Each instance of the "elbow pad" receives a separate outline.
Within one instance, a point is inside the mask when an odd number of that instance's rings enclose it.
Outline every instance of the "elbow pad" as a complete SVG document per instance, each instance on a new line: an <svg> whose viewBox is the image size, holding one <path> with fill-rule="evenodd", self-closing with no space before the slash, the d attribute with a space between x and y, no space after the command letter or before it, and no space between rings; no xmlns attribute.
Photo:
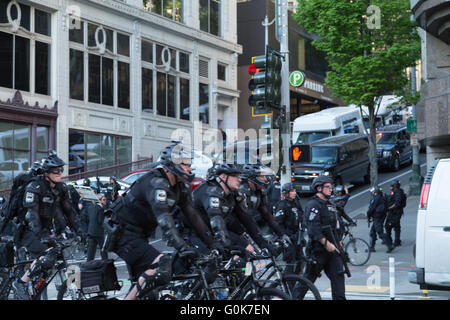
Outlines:
<svg viewBox="0 0 450 320"><path fill-rule="evenodd" d="M163 213L165 214L162 214L157 217L157 221L163 232L165 239L167 239L169 244L174 246L177 249L182 247L186 244L178 232L177 228L176 230L175 222L172 216L167 213Z"/></svg>

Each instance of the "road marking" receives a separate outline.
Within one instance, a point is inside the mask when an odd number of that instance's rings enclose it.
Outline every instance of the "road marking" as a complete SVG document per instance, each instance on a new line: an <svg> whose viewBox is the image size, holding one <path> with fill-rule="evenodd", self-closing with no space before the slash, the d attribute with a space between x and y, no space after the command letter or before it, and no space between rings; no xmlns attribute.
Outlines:
<svg viewBox="0 0 450 320"><path fill-rule="evenodd" d="M367 286L349 285L345 285L345 291L348 292L370 293L382 293L387 292L389 291L389 287L384 286L376 287L372 288ZM331 288L329 288L325 291L331 291Z"/></svg>
<svg viewBox="0 0 450 320"><path fill-rule="evenodd" d="M390 182L391 181L396 180L401 177L412 172L412 169L401 174L379 184L379 186L385 185L385 184ZM368 192L371 188L367 188L367 189L356 194L350 197L349 200L350 200ZM426 164L425 162L424 164L420 165L421 168L427 165Z"/></svg>

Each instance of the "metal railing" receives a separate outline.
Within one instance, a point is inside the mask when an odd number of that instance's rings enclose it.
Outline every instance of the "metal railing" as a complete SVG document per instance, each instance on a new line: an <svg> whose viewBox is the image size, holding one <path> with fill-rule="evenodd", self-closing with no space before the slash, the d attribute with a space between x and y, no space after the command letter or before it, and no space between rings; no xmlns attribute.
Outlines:
<svg viewBox="0 0 450 320"><path fill-rule="evenodd" d="M62 178L62 182L69 182L91 177L100 176L115 176L119 179L124 176L131 172L136 170L147 169L153 162L153 157L145 158L137 161L106 167L96 169L77 173L71 174ZM5 196L8 200L11 188L7 188L0 190L0 196ZM12 180L11 183L12 186Z"/></svg>

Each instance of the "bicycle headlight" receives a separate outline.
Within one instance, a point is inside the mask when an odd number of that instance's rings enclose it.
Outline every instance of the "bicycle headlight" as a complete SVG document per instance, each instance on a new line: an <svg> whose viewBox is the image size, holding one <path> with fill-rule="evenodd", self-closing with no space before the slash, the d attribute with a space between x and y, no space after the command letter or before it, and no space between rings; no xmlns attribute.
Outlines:
<svg viewBox="0 0 450 320"><path fill-rule="evenodd" d="M322 175L325 176L329 176L330 174L330 172L326 171L325 172L324 171Z"/></svg>
<svg viewBox="0 0 450 320"><path fill-rule="evenodd" d="M391 156L391 152L389 151L383 151L383 157L385 157L386 158Z"/></svg>

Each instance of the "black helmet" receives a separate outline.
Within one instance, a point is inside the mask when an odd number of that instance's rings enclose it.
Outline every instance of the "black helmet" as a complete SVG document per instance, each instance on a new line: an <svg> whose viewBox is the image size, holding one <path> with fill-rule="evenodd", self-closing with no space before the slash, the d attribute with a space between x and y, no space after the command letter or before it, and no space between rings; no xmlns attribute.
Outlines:
<svg viewBox="0 0 450 320"><path fill-rule="evenodd" d="M6 197L0 196L0 205L4 203L5 203L6 199L4 198Z"/></svg>
<svg viewBox="0 0 450 320"><path fill-rule="evenodd" d="M163 149L160 153L157 161L158 163L158 167L161 167L165 169L189 183L193 180L195 176L194 173L189 173L183 170L180 166L180 164L184 164L189 165L192 163L193 155L192 151L184 146L179 142L174 142L174 144L167 147Z"/></svg>
<svg viewBox="0 0 450 320"><path fill-rule="evenodd" d="M322 186L326 183L328 183L333 184L333 180L331 177L325 176L319 176L315 178L312 183L312 186L311 186L314 191L316 190L316 187L321 186Z"/></svg>
<svg viewBox="0 0 450 320"><path fill-rule="evenodd" d="M281 192L283 193L287 193L291 191L292 190L296 190L295 185L294 187L293 183L285 183L282 187Z"/></svg>
<svg viewBox="0 0 450 320"><path fill-rule="evenodd" d="M270 177L275 175L274 171L270 168L264 165L260 164L245 164L242 168L243 173L242 177L247 180L258 185L264 186L269 184L270 182ZM267 176L268 178L267 182L262 181L259 176Z"/></svg>
<svg viewBox="0 0 450 320"><path fill-rule="evenodd" d="M382 188L377 185L375 186L373 186L370 190L371 193L377 193L377 194L381 192L382 192Z"/></svg>
<svg viewBox="0 0 450 320"><path fill-rule="evenodd" d="M43 171L41 161L35 161L31 167L30 170L32 173L32 174L36 175L43 174Z"/></svg>
<svg viewBox="0 0 450 320"><path fill-rule="evenodd" d="M395 182L391 184L391 188L392 187L399 189L401 185L399 180L395 181Z"/></svg>
<svg viewBox="0 0 450 320"><path fill-rule="evenodd" d="M240 175L242 171L241 170L240 166L236 164L218 163L211 167L208 171L208 176L209 178L213 178L218 176L222 174L231 175Z"/></svg>
<svg viewBox="0 0 450 320"><path fill-rule="evenodd" d="M339 185L335 187L334 191L336 194L340 192L344 193L342 192L344 192L344 187L341 185Z"/></svg>
<svg viewBox="0 0 450 320"><path fill-rule="evenodd" d="M83 186L91 187L90 186L91 182L89 178L85 178L83 181Z"/></svg>
<svg viewBox="0 0 450 320"><path fill-rule="evenodd" d="M53 168L62 167L67 164L63 161L63 160L59 158L54 150L52 150L49 152L49 156L43 160L42 167L43 172L50 172Z"/></svg>

